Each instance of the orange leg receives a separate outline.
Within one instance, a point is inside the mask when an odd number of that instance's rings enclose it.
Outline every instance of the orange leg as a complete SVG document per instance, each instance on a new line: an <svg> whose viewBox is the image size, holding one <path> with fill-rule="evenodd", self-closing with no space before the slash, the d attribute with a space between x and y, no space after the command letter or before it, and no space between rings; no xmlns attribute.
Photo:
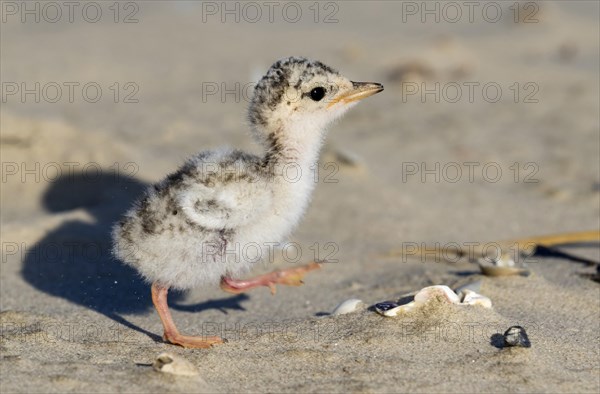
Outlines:
<svg viewBox="0 0 600 394"><path fill-rule="evenodd" d="M226 276L222 277L220 287L225 291L236 294L241 293L256 287L265 286L269 287L273 295L276 291L275 285L278 284L294 286L299 286L303 284L302 280L305 274L310 271L321 268L321 264L314 262L312 262L306 265L294 268L283 270L279 270L250 279L244 280L236 280Z"/></svg>
<svg viewBox="0 0 600 394"><path fill-rule="evenodd" d="M160 286L157 282L153 283L151 288L152 292L152 301L158 313L164 328L163 339L172 344L179 345L186 348L208 348L215 344L223 343L223 340L219 337L186 336L179 333L174 323L167 304L167 298L168 288Z"/></svg>

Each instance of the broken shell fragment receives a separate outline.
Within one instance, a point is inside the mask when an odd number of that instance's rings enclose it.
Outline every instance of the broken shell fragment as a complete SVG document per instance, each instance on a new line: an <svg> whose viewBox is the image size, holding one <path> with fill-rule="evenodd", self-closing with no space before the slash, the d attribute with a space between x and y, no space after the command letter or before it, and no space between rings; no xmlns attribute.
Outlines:
<svg viewBox="0 0 600 394"><path fill-rule="evenodd" d="M503 336L504 338L504 345L508 347L524 347L528 348L532 346L529 340L526 332L524 328L520 326L512 326L506 330Z"/></svg>
<svg viewBox="0 0 600 394"><path fill-rule="evenodd" d="M185 359L179 356L175 355L171 353L161 353L156 359L153 364L153 368L155 371L177 375L184 376L195 376L199 375L198 369L191 363Z"/></svg>
<svg viewBox="0 0 600 394"><path fill-rule="evenodd" d="M492 303L489 298L479 294L474 291L467 289L463 289L459 295L461 301L461 305L476 305L481 306L488 309L492 308Z"/></svg>
<svg viewBox="0 0 600 394"><path fill-rule="evenodd" d="M457 294L451 289L447 286L443 285L436 285L423 288L415 295L414 299L417 304L423 304L433 299L441 299L446 301L451 304L457 304L461 302Z"/></svg>
<svg viewBox="0 0 600 394"><path fill-rule="evenodd" d="M495 258L485 257L478 260L478 264L481 270L484 275L493 277L500 276L518 275L525 276L529 276L530 271L522 267L517 266L511 256L504 252L499 258Z"/></svg>
<svg viewBox="0 0 600 394"><path fill-rule="evenodd" d="M477 281L470 282L465 284L458 287L453 291L460 296L460 293L467 289L475 292L479 292L481 288L482 284L482 280L475 280Z"/></svg>
<svg viewBox="0 0 600 394"><path fill-rule="evenodd" d="M362 300L358 299L349 299L345 301L344 301L337 306L332 313L334 315L339 315L351 313L357 310L363 304Z"/></svg>
<svg viewBox="0 0 600 394"><path fill-rule="evenodd" d="M396 303L391 301L387 301L385 302L377 303L374 307L376 312L382 315L390 317L391 316L396 316L398 307L401 306Z"/></svg>
<svg viewBox="0 0 600 394"><path fill-rule="evenodd" d="M375 305L375 310L380 314L387 317L394 317L401 313L410 312L416 305L414 301L403 304L400 304L390 301L385 302L379 303Z"/></svg>

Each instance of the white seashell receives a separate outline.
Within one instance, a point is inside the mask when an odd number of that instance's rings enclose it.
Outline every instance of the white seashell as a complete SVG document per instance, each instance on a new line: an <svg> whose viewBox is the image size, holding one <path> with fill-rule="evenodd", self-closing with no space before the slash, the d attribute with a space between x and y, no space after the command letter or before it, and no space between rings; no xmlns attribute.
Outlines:
<svg viewBox="0 0 600 394"><path fill-rule="evenodd" d="M489 257L479 258L478 264L483 274L489 276L497 276L520 275L527 276L531 273L527 269L518 266L508 253L503 253L500 258L492 259Z"/></svg>
<svg viewBox="0 0 600 394"><path fill-rule="evenodd" d="M503 253L499 256L485 256L478 259L478 263L484 265L491 265L497 267L514 267L516 264L512 257L507 253Z"/></svg>
<svg viewBox="0 0 600 394"><path fill-rule="evenodd" d="M496 264L494 265L501 267L514 267L516 264L512 257L507 253L503 253L497 261L496 259Z"/></svg>
<svg viewBox="0 0 600 394"><path fill-rule="evenodd" d="M449 303L454 304L460 303L460 300L457 294L451 289L447 286L443 285L436 285L423 288L415 295L414 299L417 304L423 304L433 299L441 297Z"/></svg>
<svg viewBox="0 0 600 394"><path fill-rule="evenodd" d="M153 369L160 372L183 376L195 376L199 375L198 369L191 363L185 359L179 356L175 355L171 353L161 353L156 359L153 364Z"/></svg>
<svg viewBox="0 0 600 394"><path fill-rule="evenodd" d="M363 305L363 304L362 300L358 299L349 299L341 303L333 310L332 315L341 315L351 313L357 310L359 306Z"/></svg>
<svg viewBox="0 0 600 394"><path fill-rule="evenodd" d="M490 299L473 291L468 289L464 289L459 295L461 301L461 305L478 305L488 309L492 308L492 303Z"/></svg>

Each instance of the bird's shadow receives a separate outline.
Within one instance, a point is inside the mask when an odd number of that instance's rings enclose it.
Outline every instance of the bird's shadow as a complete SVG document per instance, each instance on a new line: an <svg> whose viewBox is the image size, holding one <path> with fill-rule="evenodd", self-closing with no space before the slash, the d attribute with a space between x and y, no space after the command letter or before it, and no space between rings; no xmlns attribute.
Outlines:
<svg viewBox="0 0 600 394"><path fill-rule="evenodd" d="M201 303L190 305L184 305L176 302L171 304L172 308L182 311L191 312L199 312L210 309L216 309L227 315L227 310L236 310L243 311L247 310L240 303L249 299L249 296L245 294L240 294L232 297L213 300L209 300Z"/></svg>
<svg viewBox="0 0 600 394"><path fill-rule="evenodd" d="M93 220L66 220L57 228L48 233L34 245L28 247L24 257L21 273L26 282L44 293L62 298L100 313L127 327L146 334L155 340L160 340L159 336L151 333L125 319L122 315L147 313L152 306L149 286L145 283L135 270L113 257L112 250L111 230L114 223L127 211L146 188L146 184L132 177L111 172L106 174L69 173L50 183L43 196L41 203L46 210L53 213L62 213L82 209L89 213ZM174 309L191 312L198 312L209 309L228 310L245 310L239 303L248 299L246 294L214 300L191 306L179 305L184 294L180 292L170 292L169 301Z"/></svg>

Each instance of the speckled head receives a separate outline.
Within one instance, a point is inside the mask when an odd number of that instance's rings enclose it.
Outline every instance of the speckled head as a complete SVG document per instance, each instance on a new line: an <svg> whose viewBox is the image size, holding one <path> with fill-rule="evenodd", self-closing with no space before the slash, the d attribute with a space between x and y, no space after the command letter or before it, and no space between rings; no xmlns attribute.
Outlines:
<svg viewBox="0 0 600 394"><path fill-rule="evenodd" d="M284 135L292 139L307 138L312 134L321 134L328 124L337 118L358 101L383 90L383 85L376 83L368 83L352 82L332 68L318 61L313 61L300 57L291 57L277 61L272 65L265 76L259 81L254 90L254 95L249 108L249 119L260 140L271 139L273 135Z"/></svg>

